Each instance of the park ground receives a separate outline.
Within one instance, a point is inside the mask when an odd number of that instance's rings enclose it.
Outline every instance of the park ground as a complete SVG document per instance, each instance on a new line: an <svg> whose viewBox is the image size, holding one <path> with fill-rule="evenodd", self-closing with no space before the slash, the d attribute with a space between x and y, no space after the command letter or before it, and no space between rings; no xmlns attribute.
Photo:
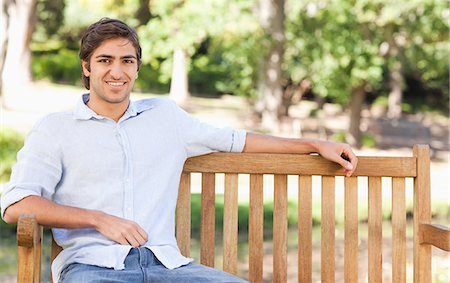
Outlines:
<svg viewBox="0 0 450 283"><path fill-rule="evenodd" d="M387 119L375 109L364 109L361 129L372 136L377 145L373 148L365 147L355 150L358 155L368 155L372 156L383 155L391 156L412 154L412 146L417 143L428 143L432 149L431 172L432 202L440 210L450 208L450 168L449 127L450 123L448 117L421 113L407 116L397 121ZM76 104L83 89L75 87L49 84L45 82L34 83L32 90L10 99L9 108L0 108L0 129L11 128L26 135L35 122L48 113L69 110ZM280 131L274 134L290 137L301 137L331 139L333 135L345 132L348 122L347 113L338 105L326 104L320 113L311 117L310 113L318 106L313 101L303 101L290 109L291 117L282 121ZM204 121L217 126L241 128L253 131L259 131L252 112L244 98L225 95L217 98L193 97L183 107L189 112ZM433 265L440 275L433 282L449 282L450 258L448 254L433 249L435 257ZM383 252L383 272L384 282L390 282L390 248L389 227L383 231L383 245L386 247ZM289 267L288 278L289 282L296 282L296 267L296 251L290 248L288 254L288 263ZM337 231L336 254L336 269L343 271L343 262L341 258L343 253L341 232ZM268 257L264 262L264 277L271 282L271 244L267 242L265 248ZM320 228L314 244L313 261L318 263L320 258ZM360 266L361 282L365 282L367 262L361 261ZM15 282L15 275L2 275L0 270L0 282ZM366 231L361 230L361 251L367 246ZM295 230L289 232L289 246L295 246L296 235ZM407 245L408 268L412 267L412 247ZM247 271L245 256L239 266L240 274L245 275ZM6 249L0 245L0 257L7 253L14 252L14 249ZM314 271L314 282L320 282L320 269ZM450 226L448 215L444 219L438 219L438 223ZM343 272L336 272L336 282L343 282ZM135 93L131 99L137 99L154 95L140 94ZM289 190L289 196L295 199L297 190ZM364 254L359 254L362 260ZM216 264L221 265L220 259ZM241 199L245 199L244 194Z"/></svg>

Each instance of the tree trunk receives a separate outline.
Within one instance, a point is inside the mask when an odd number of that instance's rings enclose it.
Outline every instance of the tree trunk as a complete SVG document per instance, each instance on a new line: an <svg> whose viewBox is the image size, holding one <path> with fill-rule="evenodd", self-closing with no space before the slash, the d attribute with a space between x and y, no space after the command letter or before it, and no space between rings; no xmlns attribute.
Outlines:
<svg viewBox="0 0 450 283"><path fill-rule="evenodd" d="M365 99L366 94L365 91L365 83L360 85L352 89L350 107L351 112L350 117L349 130L346 137L347 142L351 145L360 149L361 145L361 133L360 129L361 113L362 109Z"/></svg>
<svg viewBox="0 0 450 283"><path fill-rule="evenodd" d="M10 0L4 0L1 4L0 10L1 8L0 21L0 73L1 75L3 69L6 55L6 46L8 38L8 20L9 22L8 8L10 4ZM0 91L2 88L2 81L0 78Z"/></svg>
<svg viewBox="0 0 450 283"><path fill-rule="evenodd" d="M261 127L265 129L269 129L277 131L279 128L279 117L282 112L282 105L283 91L281 83L282 75L282 61L284 53L284 0L259 0L260 9L259 14L260 18L260 22L266 33L272 40L269 46L267 57L262 59L258 84L258 90L259 98L256 107L256 111L260 113L262 117Z"/></svg>
<svg viewBox="0 0 450 283"><path fill-rule="evenodd" d="M34 25L37 0L17 0L9 2L7 14L9 15L8 28L8 40L5 60L2 73L2 88L3 102L6 107L14 107L15 103L11 100L17 95L23 94L32 79L31 70L31 53L30 46Z"/></svg>
<svg viewBox="0 0 450 283"><path fill-rule="evenodd" d="M136 17L139 22L139 25L146 25L153 15L151 14L150 7L150 0L140 0L138 9L136 13Z"/></svg>
<svg viewBox="0 0 450 283"><path fill-rule="evenodd" d="M182 104L186 103L190 96L188 89L188 80L186 56L186 52L180 48L174 49L173 59L173 63L172 76L170 88L170 98L177 102L178 104Z"/></svg>
<svg viewBox="0 0 450 283"><path fill-rule="evenodd" d="M401 106L402 102L403 90L403 84L404 84L403 80L402 71L401 73L402 66L400 61L396 61L393 65L389 72L389 83L390 91L388 101L388 117L392 119L397 119L401 118L402 110Z"/></svg>

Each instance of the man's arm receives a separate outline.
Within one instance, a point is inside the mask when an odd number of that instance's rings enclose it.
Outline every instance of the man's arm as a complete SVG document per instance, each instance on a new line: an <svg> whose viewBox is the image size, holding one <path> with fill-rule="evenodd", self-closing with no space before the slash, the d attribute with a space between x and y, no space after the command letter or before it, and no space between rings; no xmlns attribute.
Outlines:
<svg viewBox="0 0 450 283"><path fill-rule="evenodd" d="M4 216L5 223L17 223L19 216L23 214L31 214L35 215L37 222L41 225L56 228L65 228L69 229L84 228L94 228L106 237L114 241L124 245L140 246L147 242L148 238L147 233L136 223L132 221L107 214L100 211L84 209L60 205L53 202L42 197L36 196L29 196L9 206L5 211Z"/></svg>
<svg viewBox="0 0 450 283"><path fill-rule="evenodd" d="M329 160L340 164L344 169L344 171L347 176L351 176L355 169L358 161L350 146L346 144L330 142L312 139L285 138L251 133L247 133L246 143L242 152L287 153L293 153L302 154L317 153Z"/></svg>

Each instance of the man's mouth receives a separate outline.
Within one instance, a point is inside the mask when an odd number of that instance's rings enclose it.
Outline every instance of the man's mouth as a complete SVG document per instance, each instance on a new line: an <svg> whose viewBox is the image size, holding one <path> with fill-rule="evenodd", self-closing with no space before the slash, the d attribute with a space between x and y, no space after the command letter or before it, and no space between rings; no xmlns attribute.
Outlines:
<svg viewBox="0 0 450 283"><path fill-rule="evenodd" d="M106 82L111 86L122 86L127 82L108 82L110 81Z"/></svg>

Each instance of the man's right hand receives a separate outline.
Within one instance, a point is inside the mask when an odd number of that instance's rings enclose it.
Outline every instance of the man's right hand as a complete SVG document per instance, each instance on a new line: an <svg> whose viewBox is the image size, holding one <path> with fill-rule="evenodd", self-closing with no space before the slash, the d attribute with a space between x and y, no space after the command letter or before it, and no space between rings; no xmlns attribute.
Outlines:
<svg viewBox="0 0 450 283"><path fill-rule="evenodd" d="M96 211L95 214L95 222L94 226L96 230L109 239L114 241L123 245L130 245L136 247L140 246L146 243L148 239L148 235L136 222L111 215L102 212Z"/></svg>

